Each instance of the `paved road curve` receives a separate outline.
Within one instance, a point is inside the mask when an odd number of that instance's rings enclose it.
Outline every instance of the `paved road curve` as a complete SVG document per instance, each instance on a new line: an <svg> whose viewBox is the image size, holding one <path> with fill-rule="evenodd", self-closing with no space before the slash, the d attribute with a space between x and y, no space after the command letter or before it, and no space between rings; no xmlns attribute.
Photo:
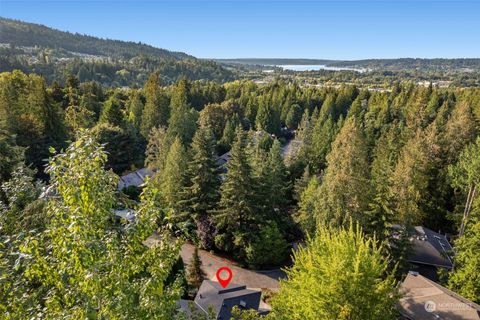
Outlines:
<svg viewBox="0 0 480 320"><path fill-rule="evenodd" d="M203 250L199 250L199 255L202 261L202 266L204 271L209 279L216 281L216 270L223 266L229 267L232 271L233 275L232 282L239 284L245 284L248 288L257 289L264 289L277 290L279 287L278 279L285 277L285 273L281 270L263 271L254 271L242 268L236 265L230 261ZM182 246L181 255L185 264L188 265L192 257L194 246L187 243Z"/></svg>

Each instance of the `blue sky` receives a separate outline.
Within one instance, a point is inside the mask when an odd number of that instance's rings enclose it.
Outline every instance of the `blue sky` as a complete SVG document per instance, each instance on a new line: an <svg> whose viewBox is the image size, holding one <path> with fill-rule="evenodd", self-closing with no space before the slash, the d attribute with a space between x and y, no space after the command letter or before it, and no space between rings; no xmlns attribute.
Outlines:
<svg viewBox="0 0 480 320"><path fill-rule="evenodd" d="M99 0L75 1L16 1L0 0L0 16L38 23L59 29L107 38L135 41L139 41L170 50L181 51L203 58L267 57L347 59L414 57L430 58L437 57L480 57L480 1L453 1L413 0L399 1L391 0L379 1L299 1L275 0L211 1L206 0L188 1L183 0L171 1L158 0L142 1L103 1Z"/></svg>

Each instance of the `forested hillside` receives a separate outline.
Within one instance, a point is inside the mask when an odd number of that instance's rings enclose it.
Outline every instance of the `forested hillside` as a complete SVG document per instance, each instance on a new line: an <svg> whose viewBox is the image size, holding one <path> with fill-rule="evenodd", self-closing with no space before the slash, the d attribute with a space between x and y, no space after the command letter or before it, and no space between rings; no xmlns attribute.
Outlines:
<svg viewBox="0 0 480 320"><path fill-rule="evenodd" d="M185 78L166 86L162 74L152 73L140 88L108 88L97 83L80 81L75 75L49 85L42 76L15 71L0 74L1 243L0 262L2 281L8 285L0 288L0 311L10 319L38 317L175 319L175 301L185 292L184 275L174 264L178 254L177 242L169 239L181 239L230 258L249 268L273 268L289 260L292 243L305 241L306 245L295 254L288 276L272 299L271 319L313 319L318 314L327 319L396 319L397 282L408 268L405 252L409 251L409 228L418 224L453 236L455 269L441 277L444 285L465 297L479 303L480 199L477 194L480 181L480 89L424 87L407 81L395 82L389 90L371 91L350 85L335 87L302 86L298 82L279 80L260 86L251 81L228 82L194 81ZM157 172L144 189L116 191L117 176L146 165ZM114 208L135 208L138 220L117 222L111 215ZM141 243L155 230L161 230L161 244L147 248ZM393 225L401 226L399 237L391 238ZM218 156L230 152L225 166L220 165ZM458 234L463 221L466 232Z"/></svg>
<svg viewBox="0 0 480 320"><path fill-rule="evenodd" d="M64 32L41 25L3 18L0 18L1 42L16 45L14 46L38 47L58 49L85 54L115 58L129 59L139 55L143 55L160 58L181 59L194 58L193 56L180 52L172 52L164 49L156 48L146 44L107 39L103 39L91 36L76 33Z"/></svg>
<svg viewBox="0 0 480 320"><path fill-rule="evenodd" d="M234 76L232 72L211 61L199 60L194 57L184 53L170 51L153 47L145 44L106 39L60 31L45 26L8 19L0 18L0 71L11 71L18 69L28 73L34 72L43 75L49 84L55 81L62 81L69 74L74 74L82 81L96 81L107 86L119 86L142 85L151 72L161 72L163 83L172 83L184 76L193 79L215 80L221 82L232 80Z"/></svg>

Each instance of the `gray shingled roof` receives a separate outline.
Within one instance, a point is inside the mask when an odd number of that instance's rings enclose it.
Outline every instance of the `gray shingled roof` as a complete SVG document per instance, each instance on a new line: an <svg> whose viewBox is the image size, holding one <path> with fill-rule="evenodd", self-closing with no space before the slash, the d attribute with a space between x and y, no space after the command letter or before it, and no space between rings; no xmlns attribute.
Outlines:
<svg viewBox="0 0 480 320"><path fill-rule="evenodd" d="M437 320L441 319L458 320L480 320L480 306L468 300L419 274L410 272L401 285L400 290L403 295L399 301L398 308L404 319L419 320Z"/></svg>
<svg viewBox="0 0 480 320"><path fill-rule="evenodd" d="M409 230L409 236L411 248L411 252L408 258L408 261L413 264L426 266L427 267L440 267L449 269L453 268L452 258L454 253L453 249L446 237L423 226L417 226ZM398 239L399 235L397 231L403 227L399 225L392 225L393 233L393 237Z"/></svg>
<svg viewBox="0 0 480 320"><path fill-rule="evenodd" d="M194 300L196 309L203 311L204 314L208 314L209 309L212 307L216 315L216 319L221 320L229 320L231 317L231 311L234 306L238 306L242 309L253 309L258 311L261 298L261 291L258 291L247 289L245 285L231 284L224 288L217 282L208 280L204 280ZM185 300L181 300L176 304L189 315L190 311L188 307L189 302Z"/></svg>
<svg viewBox="0 0 480 320"><path fill-rule="evenodd" d="M121 189L127 188L131 186L139 187L143 185L146 181L146 177L150 177L154 175L154 171L148 168L143 168L136 171L130 173L126 175L121 176L119 180L118 186L118 190L123 190Z"/></svg>
<svg viewBox="0 0 480 320"><path fill-rule="evenodd" d="M453 264L451 256L453 255L453 249L445 236L442 235L427 228L420 226L416 226L412 235L412 252L409 258L410 263L415 263L429 265L437 267L452 268Z"/></svg>

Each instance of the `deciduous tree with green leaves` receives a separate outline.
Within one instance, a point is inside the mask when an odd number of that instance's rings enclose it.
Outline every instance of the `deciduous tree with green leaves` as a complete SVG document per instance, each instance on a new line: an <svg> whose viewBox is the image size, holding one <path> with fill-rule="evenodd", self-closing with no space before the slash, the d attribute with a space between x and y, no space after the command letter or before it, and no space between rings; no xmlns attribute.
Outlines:
<svg viewBox="0 0 480 320"><path fill-rule="evenodd" d="M350 227L339 229L324 227L319 228L315 237L309 239L306 244L294 253L294 265L287 270L287 280L281 280L279 293L272 298L273 314L274 319L300 320L311 319L326 319L330 320L345 319L353 320L374 319L396 319L395 306L397 299L395 279L386 273L388 261L383 255L384 251L381 244L373 238L366 238L359 227L355 228L350 224Z"/></svg>
<svg viewBox="0 0 480 320"><path fill-rule="evenodd" d="M179 253L179 244L163 233L158 242L150 247L145 246L144 242L156 229L157 209L154 201L157 190L147 185L134 222L122 228L114 224L113 210L115 203L116 178L114 174L103 169L107 155L88 132L81 132L78 138L66 151L52 158L47 171L50 175L54 196L48 200L47 211L52 218L45 231L30 234L17 251L18 259L15 269L20 278L11 289L16 291L6 297L6 319L41 317L47 318L104 319L172 319L176 313L175 301L181 296L178 281L167 282Z"/></svg>

